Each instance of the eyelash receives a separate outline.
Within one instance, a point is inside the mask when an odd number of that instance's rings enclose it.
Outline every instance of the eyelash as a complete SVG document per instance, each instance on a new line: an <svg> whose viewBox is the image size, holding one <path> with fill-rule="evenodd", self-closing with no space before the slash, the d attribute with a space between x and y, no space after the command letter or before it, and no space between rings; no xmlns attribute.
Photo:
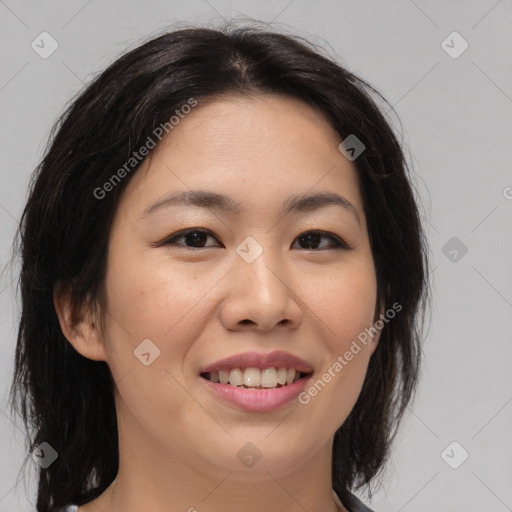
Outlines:
<svg viewBox="0 0 512 512"><path fill-rule="evenodd" d="M159 244L159 246L180 245L191 250L196 250L207 249L211 247L195 247L183 246L183 244L176 244L175 241L180 239L191 233L202 233L217 238L208 230L197 228L190 228L176 233ZM330 238L334 243L335 247L330 248L337 249L350 250L352 247L339 237L327 232L319 230L309 230L302 233L297 238L306 234L318 234L326 238ZM319 251L326 250L325 248L323 249L304 249L302 250Z"/></svg>

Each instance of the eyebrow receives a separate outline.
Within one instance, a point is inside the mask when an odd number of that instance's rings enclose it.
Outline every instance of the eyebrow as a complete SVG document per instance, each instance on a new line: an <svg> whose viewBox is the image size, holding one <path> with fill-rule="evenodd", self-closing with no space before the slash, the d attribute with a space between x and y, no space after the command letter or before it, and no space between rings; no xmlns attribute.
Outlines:
<svg viewBox="0 0 512 512"><path fill-rule="evenodd" d="M160 199L146 208L141 217L143 218L159 209L176 205L181 206L193 206L202 208L219 210L229 213L240 213L243 208L241 203L228 196L214 192L201 190L191 190L172 194ZM291 212L297 212L314 211L330 205L337 205L352 213L361 226L361 221L358 212L352 203L345 198L333 192L321 192L310 195L304 196L291 196L284 202L282 214L285 215Z"/></svg>

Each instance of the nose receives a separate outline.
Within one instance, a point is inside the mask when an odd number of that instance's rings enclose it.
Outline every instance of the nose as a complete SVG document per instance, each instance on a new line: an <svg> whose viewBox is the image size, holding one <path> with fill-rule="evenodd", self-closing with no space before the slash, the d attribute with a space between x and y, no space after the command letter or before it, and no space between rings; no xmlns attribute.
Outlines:
<svg viewBox="0 0 512 512"><path fill-rule="evenodd" d="M221 322L227 330L255 330L268 331L276 328L281 329L295 329L301 324L303 313L302 303L294 288L294 283L291 271L281 262L272 256L270 249L265 249L257 259L250 263L237 256L233 270L229 273L226 297L222 304L220 315Z"/></svg>

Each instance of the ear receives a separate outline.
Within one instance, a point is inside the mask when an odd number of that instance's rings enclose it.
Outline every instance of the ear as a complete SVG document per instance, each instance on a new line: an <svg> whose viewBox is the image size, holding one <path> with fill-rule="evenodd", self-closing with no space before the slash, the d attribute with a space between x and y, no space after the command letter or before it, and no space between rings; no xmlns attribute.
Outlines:
<svg viewBox="0 0 512 512"><path fill-rule="evenodd" d="M71 297L72 285L68 282L59 281L54 285L53 298L54 306L58 317L62 332L66 338L79 353L85 357L94 360L107 361L107 356L102 335L100 328L99 318L90 311L81 307L79 312L72 307Z"/></svg>

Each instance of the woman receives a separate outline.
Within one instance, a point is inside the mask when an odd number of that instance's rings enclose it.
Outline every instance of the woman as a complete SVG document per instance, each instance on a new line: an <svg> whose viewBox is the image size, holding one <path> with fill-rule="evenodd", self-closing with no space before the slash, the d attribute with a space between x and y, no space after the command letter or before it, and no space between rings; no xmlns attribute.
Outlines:
<svg viewBox="0 0 512 512"><path fill-rule="evenodd" d="M19 229L22 308L11 400L29 427L30 455L40 466L37 511L215 511L247 510L370 511L352 492L374 482L384 467L397 428L417 386L420 364L420 323L428 294L427 251L415 197L400 144L368 92L376 90L299 38L247 29L187 29L161 35L124 55L97 77L74 101L55 126L47 153L35 173Z"/></svg>

